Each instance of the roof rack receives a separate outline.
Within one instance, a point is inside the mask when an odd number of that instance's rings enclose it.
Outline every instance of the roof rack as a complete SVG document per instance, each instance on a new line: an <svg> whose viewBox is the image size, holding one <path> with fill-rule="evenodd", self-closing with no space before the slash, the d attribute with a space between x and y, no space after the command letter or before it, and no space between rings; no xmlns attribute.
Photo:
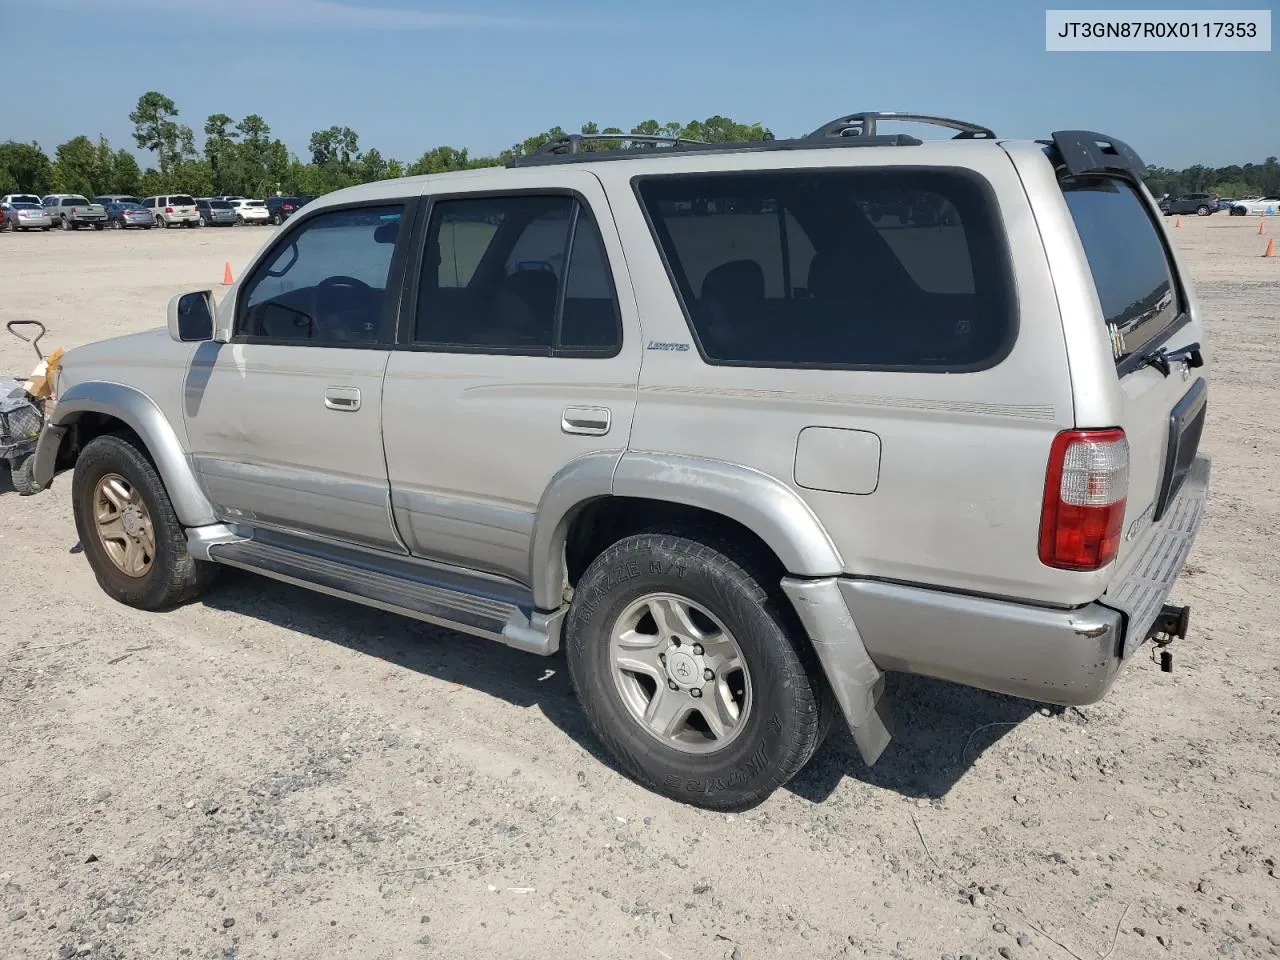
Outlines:
<svg viewBox="0 0 1280 960"><path fill-rule="evenodd" d="M810 133L805 139L810 140L844 137L873 137L877 135L877 122L881 120L922 123L945 127L959 131L952 139L993 139L997 136L991 129L963 121L933 116L896 112L859 112L836 119Z"/></svg>
<svg viewBox="0 0 1280 960"><path fill-rule="evenodd" d="M694 139L660 135L608 133L598 134L571 134L551 140L541 145L534 153L539 154L564 155L580 153L582 142L623 142L653 144L667 144L673 146L685 144L702 144L706 142Z"/></svg>

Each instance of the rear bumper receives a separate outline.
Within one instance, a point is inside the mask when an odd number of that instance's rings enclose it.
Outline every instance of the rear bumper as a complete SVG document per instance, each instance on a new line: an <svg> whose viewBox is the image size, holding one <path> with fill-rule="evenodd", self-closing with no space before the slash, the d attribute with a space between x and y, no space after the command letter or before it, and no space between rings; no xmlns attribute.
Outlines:
<svg viewBox="0 0 1280 960"><path fill-rule="evenodd" d="M866 691L875 678L867 672L867 657L877 670L923 675L1044 702L1078 706L1098 701L1106 694L1125 662L1144 642L1169 594L1199 531L1210 475L1210 460L1199 456L1146 546L1118 573L1106 593L1095 602L1073 609L1054 609L1003 600L950 593L919 586L846 578L821 581L784 580L784 584L814 642L830 681L852 725L866 713ZM838 592L823 591L822 603L840 603L839 617L803 601L806 589L815 596L826 583L838 587Z"/></svg>

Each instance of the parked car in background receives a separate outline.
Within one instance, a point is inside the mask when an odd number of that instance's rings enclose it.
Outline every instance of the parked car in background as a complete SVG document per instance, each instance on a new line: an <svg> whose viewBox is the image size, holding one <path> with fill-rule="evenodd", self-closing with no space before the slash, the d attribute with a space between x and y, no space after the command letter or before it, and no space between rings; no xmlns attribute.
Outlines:
<svg viewBox="0 0 1280 960"><path fill-rule="evenodd" d="M48 232L52 225L52 220L45 208L38 202L14 202L4 205L0 205L0 213L4 213L7 220L8 229L14 232L37 229Z"/></svg>
<svg viewBox="0 0 1280 960"><path fill-rule="evenodd" d="M156 221L153 213L138 202L113 202L106 206L108 222L115 229L139 228L149 230L155 225Z"/></svg>
<svg viewBox="0 0 1280 960"><path fill-rule="evenodd" d="M1273 215L1280 216L1280 195L1272 195L1265 197L1241 199L1233 202L1229 209L1229 215L1235 216L1254 215Z"/></svg>
<svg viewBox="0 0 1280 960"><path fill-rule="evenodd" d="M6 212L11 205L17 203L33 203L39 205L43 202L41 196L30 194L10 194L0 197L0 208L4 208Z"/></svg>
<svg viewBox="0 0 1280 960"><path fill-rule="evenodd" d="M1208 193L1191 193L1160 200L1159 205L1161 210L1166 216L1188 214L1195 214L1201 216L1208 216L1217 211L1219 207L1217 198Z"/></svg>
<svg viewBox="0 0 1280 960"><path fill-rule="evenodd" d="M271 215L264 200L238 198L228 201L236 211L237 222L241 224L270 224L272 219Z"/></svg>
<svg viewBox="0 0 1280 960"><path fill-rule="evenodd" d="M279 225L285 221L303 205L301 198L289 196L275 196L266 198L264 202L269 214L270 220L273 224Z"/></svg>
<svg viewBox="0 0 1280 960"><path fill-rule="evenodd" d="M83 226L91 226L98 231L104 229L106 222L106 211L102 205L90 201L82 195L62 194L55 194L43 197L42 204L54 222L64 230L73 230Z"/></svg>
<svg viewBox="0 0 1280 960"><path fill-rule="evenodd" d="M93 198L94 202L101 204L105 207L109 207L113 204L121 204L125 203L140 204L141 202L139 198L131 195L104 195Z"/></svg>
<svg viewBox="0 0 1280 960"><path fill-rule="evenodd" d="M201 226L234 226L237 222L236 210L227 200L201 198L196 200L196 206L199 213L199 221Z"/></svg>
<svg viewBox="0 0 1280 960"><path fill-rule="evenodd" d="M188 227L200 226L200 218L195 199L188 194L171 195L148 197L141 202L143 207L153 212L157 223L162 229L177 225Z"/></svg>

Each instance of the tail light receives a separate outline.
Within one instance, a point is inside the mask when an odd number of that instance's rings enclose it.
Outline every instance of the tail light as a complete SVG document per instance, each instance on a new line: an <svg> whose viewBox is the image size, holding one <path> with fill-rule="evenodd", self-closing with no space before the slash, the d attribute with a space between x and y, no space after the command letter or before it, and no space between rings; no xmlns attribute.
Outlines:
<svg viewBox="0 0 1280 960"><path fill-rule="evenodd" d="M1042 563L1053 568L1083 571L1097 570L1109 564L1117 556L1125 511L1129 473L1129 448L1123 429L1063 431L1056 436L1052 444L1047 470L1040 529L1039 556Z"/></svg>
<svg viewBox="0 0 1280 960"><path fill-rule="evenodd" d="M171 206L167 206L164 212L168 214L172 214L174 212L174 208Z"/></svg>

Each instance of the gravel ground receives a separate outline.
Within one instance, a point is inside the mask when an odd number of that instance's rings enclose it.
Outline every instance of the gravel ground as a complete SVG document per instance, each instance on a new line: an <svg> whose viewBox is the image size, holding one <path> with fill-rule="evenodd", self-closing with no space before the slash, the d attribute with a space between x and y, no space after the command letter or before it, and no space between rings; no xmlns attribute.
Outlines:
<svg viewBox="0 0 1280 960"><path fill-rule="evenodd" d="M204 601L162 616L114 605L98 589L76 542L66 475L41 497L19 498L0 474L0 947L2 957L199 958L317 957L652 958L1179 958L1280 956L1280 706L1274 624L1280 616L1278 459L1266 435L1280 418L1280 259L1262 259L1256 219L1186 218L1171 235L1187 254L1207 317L1212 396L1205 446L1216 462L1207 522L1173 600L1194 605L1191 638L1178 644L1171 676L1140 653L1105 703L1065 711L940 683L894 677L898 739L875 769L865 769L842 729L789 788L752 812L726 817L676 805L632 786L600 758L569 691L564 665L233 572ZM0 320L35 318L49 324L48 346L74 344L160 324L170 294L221 281L224 261L238 273L269 234L265 228L167 232L0 235ZM0 371L25 374L33 359L20 344L0 337Z"/></svg>

